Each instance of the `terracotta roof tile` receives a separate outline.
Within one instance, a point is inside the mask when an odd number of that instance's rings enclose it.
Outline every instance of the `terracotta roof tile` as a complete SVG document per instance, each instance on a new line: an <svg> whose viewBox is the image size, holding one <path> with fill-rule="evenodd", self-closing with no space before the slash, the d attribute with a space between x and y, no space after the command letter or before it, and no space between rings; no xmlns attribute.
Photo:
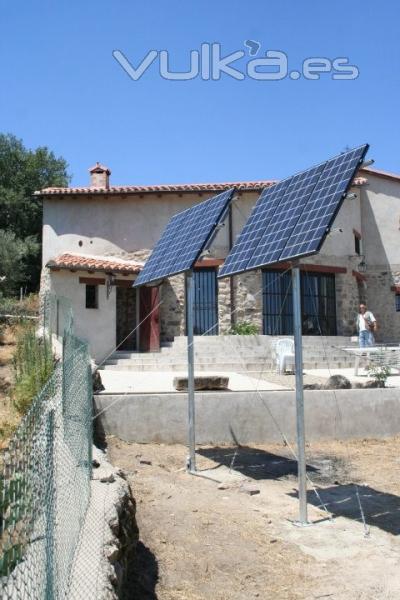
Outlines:
<svg viewBox="0 0 400 600"><path fill-rule="evenodd" d="M234 188L239 191L260 191L266 187L274 185L279 180L262 180L258 181L252 181L213 183L175 184L166 184L142 186L141 185L121 186L111 186L107 188L79 187L69 187L65 188L53 187L46 188L36 192L35 195L44 196L59 195L102 194L124 194L169 193L202 192L216 192ZM364 177L355 177L353 184L357 186L364 185L368 180Z"/></svg>
<svg viewBox="0 0 400 600"><path fill-rule="evenodd" d="M65 253L48 262L47 265L50 269L65 269L88 270L107 272L112 272L124 274L138 274L141 270L143 266L143 263L121 259L117 257L110 257L79 255Z"/></svg>
<svg viewBox="0 0 400 600"><path fill-rule="evenodd" d="M177 193L190 192L206 192L223 191L231 188L235 188L239 191L260 191L265 187L273 185L277 181L273 180L267 180L263 181L243 182L210 183L188 184L165 184L145 186L111 186L107 188L76 187L66 188L61 188L51 187L35 192L35 195L45 195L86 194L97 194L101 193L114 194L137 193L158 193L173 192Z"/></svg>

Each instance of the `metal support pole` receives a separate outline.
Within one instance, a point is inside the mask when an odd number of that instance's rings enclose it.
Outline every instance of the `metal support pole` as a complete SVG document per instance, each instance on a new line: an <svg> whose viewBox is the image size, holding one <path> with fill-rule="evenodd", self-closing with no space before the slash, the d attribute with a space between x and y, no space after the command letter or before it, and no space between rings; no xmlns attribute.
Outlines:
<svg viewBox="0 0 400 600"><path fill-rule="evenodd" d="M187 307L186 311L187 319L187 339L188 361L188 436L189 454L187 466L189 472L196 472L195 441L195 405L194 382L194 350L193 327L194 299L194 288L193 271L186 272L186 297Z"/></svg>
<svg viewBox="0 0 400 600"><path fill-rule="evenodd" d="M304 399L303 396L303 371L302 348L302 330L301 307L300 278L300 270L298 266L292 266L292 292L293 304L294 326L295 360L296 402L297 441L298 451L298 478L299 500L299 525L308 525L307 508L307 493L306 470L305 447Z"/></svg>

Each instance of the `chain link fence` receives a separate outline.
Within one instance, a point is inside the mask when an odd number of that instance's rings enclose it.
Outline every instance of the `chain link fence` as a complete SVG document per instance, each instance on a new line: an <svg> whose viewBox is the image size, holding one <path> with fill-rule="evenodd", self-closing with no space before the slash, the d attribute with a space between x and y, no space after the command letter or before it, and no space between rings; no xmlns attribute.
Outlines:
<svg viewBox="0 0 400 600"><path fill-rule="evenodd" d="M92 381L89 355L87 345L73 334L72 313L53 296L45 297L42 324L44 335L58 337L62 342L62 356L46 385L32 403L5 451L0 456L0 598L5 599L32 600L65 598L68 593L73 562L90 497L90 483L92 467ZM61 337L61 314L64 333Z"/></svg>

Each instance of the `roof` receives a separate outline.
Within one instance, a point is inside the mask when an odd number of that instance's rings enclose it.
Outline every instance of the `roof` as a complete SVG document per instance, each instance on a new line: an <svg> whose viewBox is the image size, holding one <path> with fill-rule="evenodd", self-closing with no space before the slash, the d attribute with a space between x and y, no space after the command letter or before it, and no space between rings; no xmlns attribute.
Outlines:
<svg viewBox="0 0 400 600"><path fill-rule="evenodd" d="M81 255L69 253L65 253L49 261L46 266L53 270L63 269L93 271L98 271L114 273L119 273L124 275L137 274L141 271L143 264L137 261L133 261L122 259L118 257L106 257L90 255Z"/></svg>
<svg viewBox="0 0 400 600"><path fill-rule="evenodd" d="M158 193L212 192L224 191L234 187L239 191L262 191L264 188L275 184L279 180L262 180L258 181L211 183L177 184L166 184L142 186L137 185L133 186L111 186L107 188L77 187L58 188L54 187L46 188L40 191L35 192L35 195L45 196L60 195L85 195L89 194L93 195L100 194L135 194ZM364 185L368 180L363 177L355 177L353 184L357 186Z"/></svg>
<svg viewBox="0 0 400 600"><path fill-rule="evenodd" d="M399 182L400 180L400 174L397 174L382 170L373 168L366 167L361 171L367 175L372 175L388 179Z"/></svg>
<svg viewBox="0 0 400 600"><path fill-rule="evenodd" d="M206 183L182 184L166 184L142 186L138 185L130 186L111 186L107 188L77 187L60 188L54 187L46 188L40 191L35 192L35 195L41 195L46 196L50 195L83 194L116 194L137 193L141 194L148 193L173 193L196 192L205 192L224 191L231 188L235 188L240 191L260 191L266 187L274 184L277 180L266 180L262 181L242 182Z"/></svg>

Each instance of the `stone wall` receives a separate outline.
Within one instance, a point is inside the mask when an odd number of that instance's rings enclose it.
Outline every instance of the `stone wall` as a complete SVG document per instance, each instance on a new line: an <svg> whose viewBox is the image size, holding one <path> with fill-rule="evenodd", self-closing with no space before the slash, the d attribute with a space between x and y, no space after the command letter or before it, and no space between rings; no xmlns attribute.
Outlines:
<svg viewBox="0 0 400 600"><path fill-rule="evenodd" d="M176 336L185 335L185 276L181 274L170 278L163 283L161 287L161 297L162 303L160 307L160 331L161 341L172 341Z"/></svg>
<svg viewBox="0 0 400 600"><path fill-rule="evenodd" d="M93 470L90 501L82 528L81 538L74 561L70 579L70 588L68 598L72 600L116 600L123 597L128 597L128 591L138 538L138 530L135 517L135 503L128 484L123 473L108 462L106 454L94 446L93 451Z"/></svg>
<svg viewBox="0 0 400 600"><path fill-rule="evenodd" d="M218 306L219 334L223 335L228 333L233 323L248 322L257 326L259 334L263 333L263 308L262 273L260 269L235 276L232 280L234 307L231 306L231 281L228 277L218 281ZM355 335L355 321L360 300L366 299L367 295L364 284L359 282L353 274L357 269L360 258L350 256L346 258L319 256L313 256L301 262L306 263L328 265L346 268L347 273L339 273L335 274L337 335ZM172 341L176 336L185 335L185 283L183 275L177 275L162 284L162 304L160 309L161 341ZM384 286L390 290L390 285ZM389 306L394 305L394 299ZM389 301L385 295L385 302Z"/></svg>

